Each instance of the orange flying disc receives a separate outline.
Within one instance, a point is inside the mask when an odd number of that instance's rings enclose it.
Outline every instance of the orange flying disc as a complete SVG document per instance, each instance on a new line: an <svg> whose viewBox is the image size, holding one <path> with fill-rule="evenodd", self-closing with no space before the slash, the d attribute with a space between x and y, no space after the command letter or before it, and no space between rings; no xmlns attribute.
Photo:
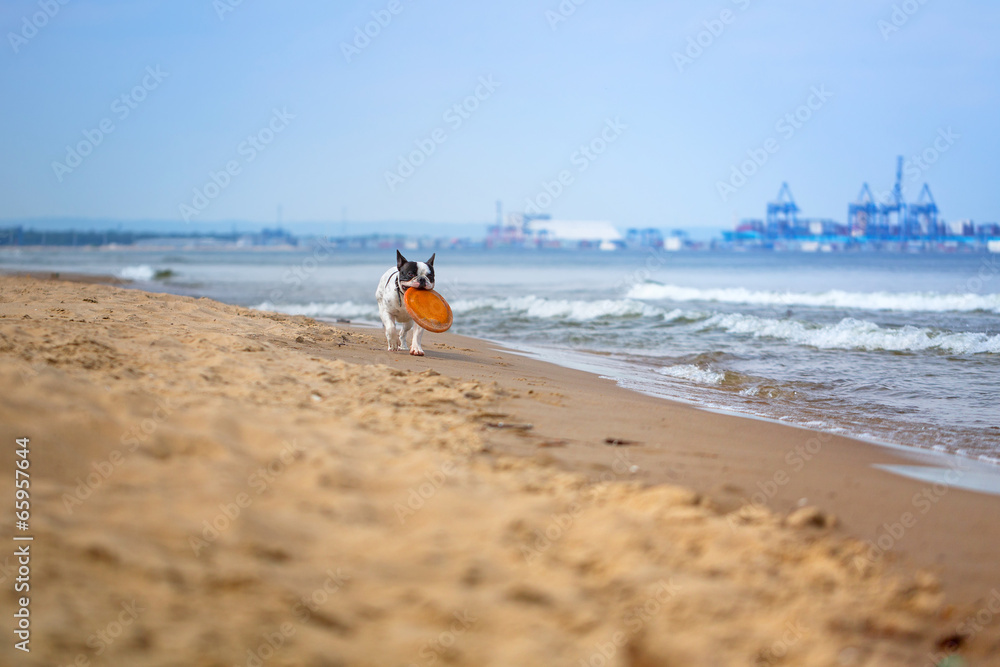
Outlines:
<svg viewBox="0 0 1000 667"><path fill-rule="evenodd" d="M446 332L452 324L453 320L452 310L447 302L440 294L433 290L411 288L406 290L404 297L405 309L418 325L427 330L436 333Z"/></svg>

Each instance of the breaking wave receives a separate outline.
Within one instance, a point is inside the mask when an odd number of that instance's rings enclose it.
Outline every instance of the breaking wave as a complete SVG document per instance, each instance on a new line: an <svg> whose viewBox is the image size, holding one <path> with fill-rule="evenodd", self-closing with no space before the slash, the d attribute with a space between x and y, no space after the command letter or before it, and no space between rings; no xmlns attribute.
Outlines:
<svg viewBox="0 0 1000 667"><path fill-rule="evenodd" d="M122 268L119 272L119 277L129 280L142 281L149 281L153 279L155 272L151 266L147 265L136 265Z"/></svg>
<svg viewBox="0 0 1000 667"><path fill-rule="evenodd" d="M717 385L722 384L726 378L726 373L701 368L691 364L682 364L657 369L658 373L666 376L693 381L702 384Z"/></svg>
<svg viewBox="0 0 1000 667"><path fill-rule="evenodd" d="M250 308L265 311L278 312L289 315L298 315L310 317L347 318L370 318L378 320L379 316L377 307L374 303L370 304L363 304L350 301L337 303L319 303L279 305L266 301Z"/></svg>
<svg viewBox="0 0 1000 667"><path fill-rule="evenodd" d="M631 287L627 294L627 298L645 300L668 300L678 302L711 302L766 306L799 306L860 309L872 311L933 312L964 312L983 311L1000 313L1000 294L916 292L853 292L838 290L814 293L798 292L757 291L744 288L697 288L651 283L645 283Z"/></svg>
<svg viewBox="0 0 1000 667"><path fill-rule="evenodd" d="M683 316L682 311L676 310L669 313L660 308L631 299L591 301L550 299L530 295L521 297L495 298L485 298L458 300L451 304L455 314L491 310L538 319L558 319L576 321L585 321L610 318L662 317L666 319L675 319Z"/></svg>
<svg viewBox="0 0 1000 667"><path fill-rule="evenodd" d="M736 334L749 334L756 338L771 338L823 349L856 349L870 351L914 352L937 351L953 354L978 354L985 353L1000 354L1000 336L974 332L950 332L910 326L887 328L868 321L847 317L832 325L815 325L793 320L763 318L756 316L730 313L713 315L699 324L699 330L717 329Z"/></svg>

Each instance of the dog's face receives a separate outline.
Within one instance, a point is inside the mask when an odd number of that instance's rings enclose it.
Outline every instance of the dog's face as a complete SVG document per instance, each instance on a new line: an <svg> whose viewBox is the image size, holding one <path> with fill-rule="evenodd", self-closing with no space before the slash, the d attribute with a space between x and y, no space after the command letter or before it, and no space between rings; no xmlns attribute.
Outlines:
<svg viewBox="0 0 1000 667"><path fill-rule="evenodd" d="M426 262L421 262L407 261L403 255L397 249L397 268L399 272L400 285L405 288L412 288L429 290L434 288L434 269L433 264L436 253Z"/></svg>

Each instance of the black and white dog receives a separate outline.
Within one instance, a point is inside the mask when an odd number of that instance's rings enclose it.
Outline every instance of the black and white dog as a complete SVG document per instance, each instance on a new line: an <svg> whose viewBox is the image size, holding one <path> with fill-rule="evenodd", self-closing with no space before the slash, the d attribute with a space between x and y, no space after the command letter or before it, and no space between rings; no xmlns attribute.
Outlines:
<svg viewBox="0 0 1000 667"><path fill-rule="evenodd" d="M383 323L389 351L396 351L405 344L405 337L410 328L414 329L410 344L410 355L425 356L420 344L423 328L415 324L407 311L403 299L406 289L434 289L434 253L426 263L409 261L397 250L397 267L388 270L383 274L375 294L379 309L380 317ZM396 322L402 326L397 330Z"/></svg>

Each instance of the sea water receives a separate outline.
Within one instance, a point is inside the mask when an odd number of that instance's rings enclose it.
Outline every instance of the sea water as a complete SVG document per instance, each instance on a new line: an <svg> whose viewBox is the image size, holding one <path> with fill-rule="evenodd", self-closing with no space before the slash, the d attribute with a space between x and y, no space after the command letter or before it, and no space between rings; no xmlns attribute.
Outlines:
<svg viewBox="0 0 1000 667"><path fill-rule="evenodd" d="M452 332L488 339L556 362L601 373L632 389L713 409L757 416L875 441L949 452L1000 463L1000 254L768 253L629 251L438 251L436 258L437 288L450 302L456 316ZM45 250L0 252L0 267L109 273L132 279L139 288L202 296L265 310L374 324L379 321L373 293L380 275L394 263L395 251L339 251L321 247L294 251L115 251ZM404 251L410 259L426 260L431 251Z"/></svg>

